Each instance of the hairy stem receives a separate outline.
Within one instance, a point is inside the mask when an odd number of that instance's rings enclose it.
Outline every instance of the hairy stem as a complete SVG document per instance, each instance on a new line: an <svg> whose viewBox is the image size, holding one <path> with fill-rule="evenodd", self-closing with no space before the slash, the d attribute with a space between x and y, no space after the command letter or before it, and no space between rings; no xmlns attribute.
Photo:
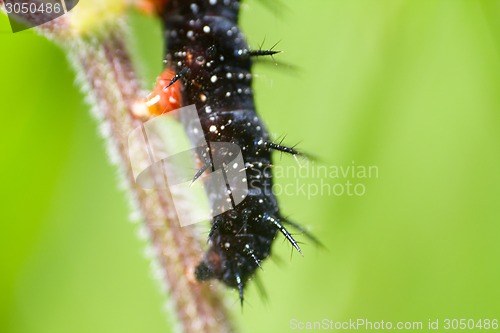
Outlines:
<svg viewBox="0 0 500 333"><path fill-rule="evenodd" d="M234 331L229 319L220 292L206 284L200 284L193 277L194 268L202 257L201 242L195 229L181 226L168 189L146 192L135 181L132 171L129 156L129 148L132 154L143 154L147 159L147 153L137 144L128 145L128 135L135 128L141 125L141 121L132 115L133 108L140 99L141 88L125 45L124 38L126 31L123 21L117 20L101 28L98 36L69 36L64 32L68 31L66 24L69 19L65 16L44 25L39 30L63 46L76 70L80 84L99 122L113 162L120 168L128 191L134 204L140 213L160 267L162 279L169 291L174 316L178 321L178 327L183 333L216 332L221 333ZM154 175L155 178L163 175Z"/></svg>

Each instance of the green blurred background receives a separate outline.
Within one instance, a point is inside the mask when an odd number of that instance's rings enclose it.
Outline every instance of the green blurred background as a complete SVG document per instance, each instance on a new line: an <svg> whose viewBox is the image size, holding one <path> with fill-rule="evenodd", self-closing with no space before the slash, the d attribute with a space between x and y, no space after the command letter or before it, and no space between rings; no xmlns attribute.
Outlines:
<svg viewBox="0 0 500 333"><path fill-rule="evenodd" d="M278 49L286 51L275 58L289 65L257 64L255 84L257 108L274 135L287 134L286 142L316 155L325 166L376 165L380 177L361 181L367 188L364 196L284 194L279 196L283 211L317 234L328 249L320 250L304 239L304 258L294 254L290 261L290 247L279 239L273 247L281 261L267 260L261 278L270 298L264 303L254 285L249 286L243 314L240 310L236 292L227 292L242 332L290 332L290 320L311 321L327 318L337 321L364 318L374 321L423 321L450 318L500 318L500 0L287 0L279 15L255 0L247 1L242 14L242 26L254 48L265 38L267 48L280 39ZM101 139L65 55L57 46L31 31L11 34L6 17L0 14L1 201L0 216L0 333L102 333L171 332L163 307L165 301L144 254L145 242L138 237L139 225L128 222L129 208L125 194L119 190L117 172L109 163ZM130 43L145 81L151 86L161 67L161 33L157 21L132 13ZM285 156L277 163L296 167L296 161ZM277 184L294 183L293 177L280 177ZM330 185L346 179L323 179ZM303 182L320 183L316 177Z"/></svg>

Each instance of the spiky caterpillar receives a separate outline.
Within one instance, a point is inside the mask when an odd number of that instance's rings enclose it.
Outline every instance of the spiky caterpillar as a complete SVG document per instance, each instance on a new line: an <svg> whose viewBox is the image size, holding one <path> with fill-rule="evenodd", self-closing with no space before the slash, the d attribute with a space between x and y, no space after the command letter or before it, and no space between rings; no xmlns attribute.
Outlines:
<svg viewBox="0 0 500 333"><path fill-rule="evenodd" d="M196 104L206 142L228 142L238 145L241 149L245 165L242 170L246 175L249 191L244 201L231 210L216 216L213 220L209 236L209 248L195 272L197 280L203 281L214 278L239 291L241 303L245 285L259 267L261 262L270 255L272 243L280 231L297 250L301 252L297 243L283 225L289 224L303 231L300 227L284 219L280 213L277 200L272 191L272 175L269 168L272 164L271 150L278 150L296 155L298 151L272 142L266 129L256 112L253 98L251 69L252 57L276 54L271 50L251 50L238 26L239 0L167 0L161 15L164 27L167 48L165 58L169 67L166 72L173 71L176 75L164 76L160 85L158 103L152 103L153 113L164 112L169 107L165 93L177 94L182 90L182 105ZM167 76L171 81L165 85Z"/></svg>

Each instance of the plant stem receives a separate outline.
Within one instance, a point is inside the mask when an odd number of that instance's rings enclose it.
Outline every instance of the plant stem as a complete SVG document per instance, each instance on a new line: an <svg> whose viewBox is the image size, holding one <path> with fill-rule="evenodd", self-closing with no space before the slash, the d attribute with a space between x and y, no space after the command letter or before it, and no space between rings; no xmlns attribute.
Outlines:
<svg viewBox="0 0 500 333"><path fill-rule="evenodd" d="M121 171L133 203L137 207L149 236L157 260L161 268L161 277L168 288L179 330L187 333L210 332L222 333L234 331L223 302L223 298L220 292L207 284L198 283L192 273L203 255L200 237L192 227L181 227L170 193L168 189L145 192L136 182L133 175L129 158L129 148L132 154L143 154L146 159L148 154L138 144L128 144L128 135L135 128L141 125L142 121L133 116L133 108L140 99L141 88L124 41L126 31L123 20L117 20L101 28L98 36L77 37L65 35L66 15L38 28L41 32L60 43L67 52L78 75L78 80L99 122L113 162L118 166Z"/></svg>

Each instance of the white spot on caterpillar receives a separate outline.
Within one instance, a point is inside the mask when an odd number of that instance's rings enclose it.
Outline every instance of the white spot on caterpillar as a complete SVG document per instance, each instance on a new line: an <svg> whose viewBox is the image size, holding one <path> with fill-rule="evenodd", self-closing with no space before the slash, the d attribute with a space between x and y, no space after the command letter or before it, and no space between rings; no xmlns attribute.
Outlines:
<svg viewBox="0 0 500 333"><path fill-rule="evenodd" d="M210 33L211 30L209 26L205 26L204 25L203 30L205 33Z"/></svg>
<svg viewBox="0 0 500 333"><path fill-rule="evenodd" d="M207 113L211 113L212 112L212 108L210 106L206 106L205 112Z"/></svg>
<svg viewBox="0 0 500 333"><path fill-rule="evenodd" d="M188 38L192 39L194 35L194 32L191 30L189 30L186 35L187 35Z"/></svg>
<svg viewBox="0 0 500 333"><path fill-rule="evenodd" d="M204 65L205 61L205 58L203 56L199 56L196 58L196 62L201 65ZM182 52L185 53L187 52ZM184 56L186 56L185 54Z"/></svg>
<svg viewBox="0 0 500 333"><path fill-rule="evenodd" d="M215 75L213 75L210 80L211 80L212 83L215 83L217 80L217 76Z"/></svg>
<svg viewBox="0 0 500 333"><path fill-rule="evenodd" d="M205 102L207 99L206 95L202 94L200 94L199 99L200 97L200 101Z"/></svg>
<svg viewBox="0 0 500 333"><path fill-rule="evenodd" d="M209 131L212 132L216 132L217 131L217 127L215 125L211 125L213 126L210 126Z"/></svg>
<svg viewBox="0 0 500 333"><path fill-rule="evenodd" d="M232 77L232 73L227 73L226 76L226 78L231 79Z"/></svg>
<svg viewBox="0 0 500 333"><path fill-rule="evenodd" d="M217 4L217 0L211 0L209 1L210 5L216 5Z"/></svg>
<svg viewBox="0 0 500 333"><path fill-rule="evenodd" d="M147 101L146 100L146 105L149 106L153 105L159 102L161 97L159 95L155 95L154 97ZM165 92L165 89L164 90Z"/></svg>

